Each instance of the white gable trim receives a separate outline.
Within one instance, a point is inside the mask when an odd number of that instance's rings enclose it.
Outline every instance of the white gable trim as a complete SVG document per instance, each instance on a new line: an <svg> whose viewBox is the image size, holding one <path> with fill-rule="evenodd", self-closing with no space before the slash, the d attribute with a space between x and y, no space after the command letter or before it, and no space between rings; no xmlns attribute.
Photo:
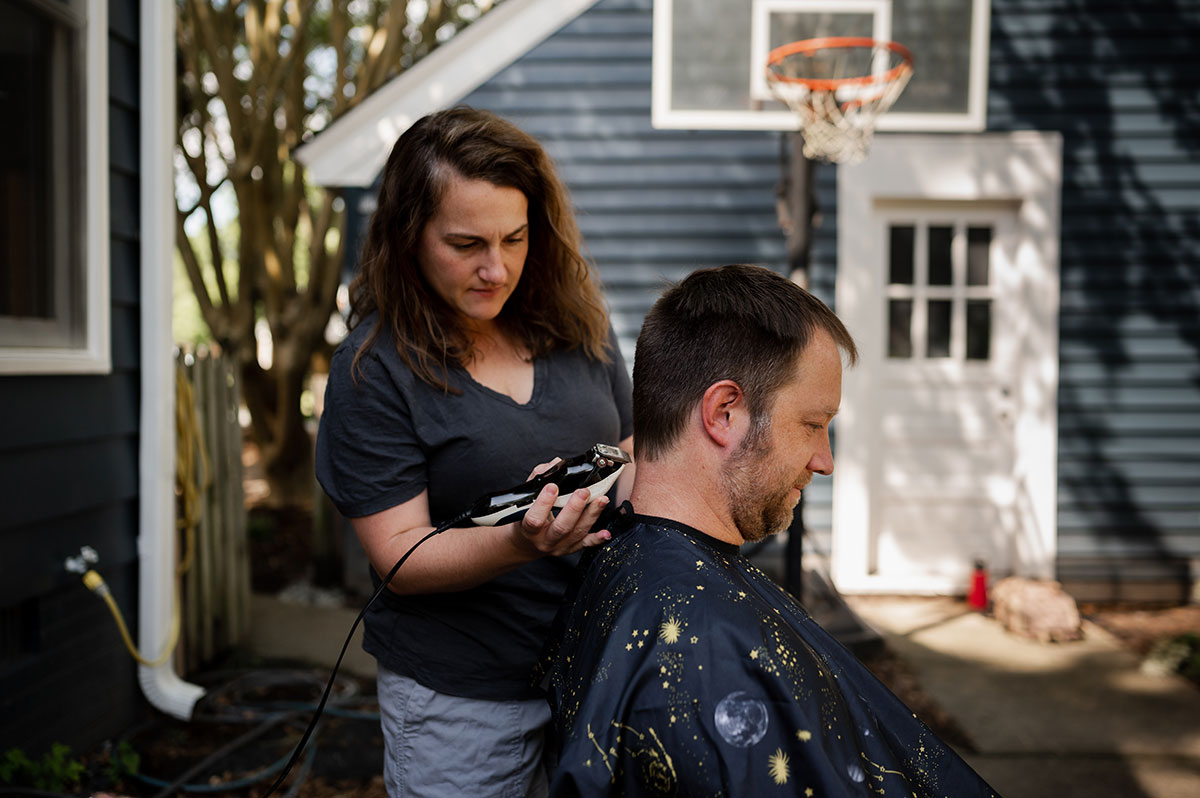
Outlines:
<svg viewBox="0 0 1200 798"><path fill-rule="evenodd" d="M294 153L294 157L309 169L311 180L320 185L368 187L379 174L397 137L416 120L433 111L452 106L567 23L594 5L599 0L506 0L403 73L383 86Z"/></svg>

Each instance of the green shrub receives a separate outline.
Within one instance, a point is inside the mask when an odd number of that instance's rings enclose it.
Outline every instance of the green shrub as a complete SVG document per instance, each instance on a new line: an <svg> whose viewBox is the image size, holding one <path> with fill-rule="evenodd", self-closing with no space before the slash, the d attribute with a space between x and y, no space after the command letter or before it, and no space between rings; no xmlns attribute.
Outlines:
<svg viewBox="0 0 1200 798"><path fill-rule="evenodd" d="M82 761L71 758L71 747L60 743L54 743L49 751L37 761L30 759L21 748L8 749L0 760L0 782L17 787L25 787L54 792L66 792L77 786L85 771L85 767Z"/></svg>
<svg viewBox="0 0 1200 798"><path fill-rule="evenodd" d="M128 741L123 740L108 752L108 760L103 772L110 784L116 784L122 782L125 777L138 774L140 764L140 757Z"/></svg>

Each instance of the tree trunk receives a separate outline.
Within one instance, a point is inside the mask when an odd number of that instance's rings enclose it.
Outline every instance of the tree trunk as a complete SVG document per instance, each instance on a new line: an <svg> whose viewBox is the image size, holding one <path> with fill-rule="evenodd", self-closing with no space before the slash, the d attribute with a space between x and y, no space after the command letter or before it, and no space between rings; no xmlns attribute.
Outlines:
<svg viewBox="0 0 1200 798"><path fill-rule="evenodd" d="M274 508L311 506L313 495L313 442L300 411L300 397L307 368L307 358L279 357L297 350L297 341L274 341L276 359L269 370L262 369L256 359L245 360L238 358L244 388L243 392L251 417L250 433L259 450L265 477L270 489L265 505Z"/></svg>

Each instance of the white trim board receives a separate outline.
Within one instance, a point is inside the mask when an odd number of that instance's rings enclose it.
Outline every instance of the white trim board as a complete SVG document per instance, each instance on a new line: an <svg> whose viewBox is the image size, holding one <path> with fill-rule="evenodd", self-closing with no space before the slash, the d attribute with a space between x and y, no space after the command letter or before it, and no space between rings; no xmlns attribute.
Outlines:
<svg viewBox="0 0 1200 798"><path fill-rule="evenodd" d="M1060 205L1063 142L1058 132L1024 132L966 135L890 134L876 136L869 159L862 164L838 169L838 266L836 282L836 310L860 344L860 363L844 374L842 412L837 421L837 467L834 472L832 570L837 589L849 593L962 593L962 580L895 573L884 575L873 568L881 491L879 472L881 431L878 383L888 363L883 357L884 322L877 278L872 272L885 257L886 243L873 221L883 211L930 201L1013 207L1019 243L1014 253L1025 291L1023 305L1029 325L1018 334L1040 355L1016 380L1021 402L1015 421L1016 441L1012 478L1021 486L1020 531L1010 543L1012 571L1021 575L1052 579L1056 556L1058 336Z"/></svg>
<svg viewBox="0 0 1200 798"><path fill-rule="evenodd" d="M309 142L296 149L293 156L308 168L312 179L317 185L369 187L380 172L397 137L417 120L431 112L454 105L556 31L595 4L599 0L506 0L347 112Z"/></svg>

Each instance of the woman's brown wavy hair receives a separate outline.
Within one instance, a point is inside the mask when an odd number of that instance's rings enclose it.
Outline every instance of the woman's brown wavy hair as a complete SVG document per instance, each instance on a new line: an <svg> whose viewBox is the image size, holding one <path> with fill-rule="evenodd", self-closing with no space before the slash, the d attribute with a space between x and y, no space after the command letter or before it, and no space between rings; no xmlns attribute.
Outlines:
<svg viewBox="0 0 1200 798"><path fill-rule="evenodd" d="M390 331L402 360L426 383L452 393L446 374L451 364L466 365L472 356L471 342L454 312L427 283L418 267L417 254L422 230L435 213L451 173L522 191L528 202L529 240L528 255L518 285L502 309L498 322L536 357L557 349L581 348L591 358L608 362L608 321L600 289L580 251L580 237L569 198L548 155L534 138L493 113L462 106L425 116L399 137L386 163L376 209L371 218L361 256L361 271L350 285L351 329L377 311L379 320L355 355L353 371L357 373L359 361L384 331Z"/></svg>

